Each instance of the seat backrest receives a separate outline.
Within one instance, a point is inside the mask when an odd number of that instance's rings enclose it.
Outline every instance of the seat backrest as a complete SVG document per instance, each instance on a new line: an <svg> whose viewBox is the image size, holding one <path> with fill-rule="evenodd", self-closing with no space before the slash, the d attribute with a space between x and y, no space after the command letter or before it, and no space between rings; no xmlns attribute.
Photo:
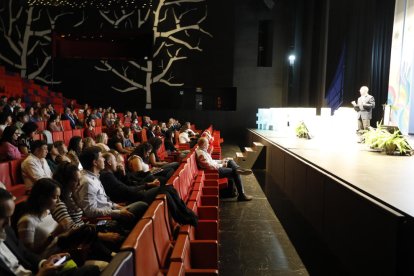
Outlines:
<svg viewBox="0 0 414 276"><path fill-rule="evenodd" d="M12 185L12 180L10 174L10 167L9 162L1 162L0 165L0 181L5 185L7 190L11 190L10 189Z"/></svg>
<svg viewBox="0 0 414 276"><path fill-rule="evenodd" d="M154 233L153 229L154 227L152 219L141 219L136 225L130 233L125 241L121 247L121 251L132 251L134 255L135 263L135 275L159 275L160 273L159 265L156 251L154 243Z"/></svg>
<svg viewBox="0 0 414 276"><path fill-rule="evenodd" d="M24 182L22 176L21 165L24 160L25 159L17 159L9 162L10 164L10 173L13 185L23 184Z"/></svg>
<svg viewBox="0 0 414 276"><path fill-rule="evenodd" d="M52 136L53 142L60 141L64 141L64 132L62 131L54 131L53 133L52 131Z"/></svg>
<svg viewBox="0 0 414 276"><path fill-rule="evenodd" d="M70 145L69 144L70 139L73 137L73 133L72 130L65 130L63 133L63 140L66 146Z"/></svg>
<svg viewBox="0 0 414 276"><path fill-rule="evenodd" d="M167 260L168 255L171 253L172 246L171 242L172 240L172 236L170 228L166 214L166 203L162 200L156 200L151 204L146 212L143 216L143 218L150 218L153 222L154 238L154 242L160 266L161 267L165 267Z"/></svg>
<svg viewBox="0 0 414 276"><path fill-rule="evenodd" d="M83 128L81 129L73 129L72 132L73 136L79 136L83 138L83 134L84 130Z"/></svg>
<svg viewBox="0 0 414 276"><path fill-rule="evenodd" d="M65 131L68 130L72 130L72 128L70 124L70 121L68 120L61 120L63 128Z"/></svg>
<svg viewBox="0 0 414 276"><path fill-rule="evenodd" d="M145 128L144 127L141 131L141 143L147 142L148 141L147 134L147 129Z"/></svg>
<svg viewBox="0 0 414 276"><path fill-rule="evenodd" d="M46 122L44 121L40 121L36 122L36 123L38 127L38 131L42 131L46 129Z"/></svg>
<svg viewBox="0 0 414 276"><path fill-rule="evenodd" d="M134 275L134 261L132 252L126 251L122 252L117 253L108 265L100 275L103 276L113 276Z"/></svg>
<svg viewBox="0 0 414 276"><path fill-rule="evenodd" d="M192 183L192 181L191 172L188 164L185 164L183 169L179 172L180 182L180 190L182 197L182 198L185 202L188 198L191 191Z"/></svg>

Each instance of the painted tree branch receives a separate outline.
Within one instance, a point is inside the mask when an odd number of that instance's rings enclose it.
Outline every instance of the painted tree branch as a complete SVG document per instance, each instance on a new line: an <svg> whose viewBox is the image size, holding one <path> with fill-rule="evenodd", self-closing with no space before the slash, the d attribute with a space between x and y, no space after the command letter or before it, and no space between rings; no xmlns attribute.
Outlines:
<svg viewBox="0 0 414 276"><path fill-rule="evenodd" d="M115 19L108 18L110 17L106 14L109 14L109 11L107 11L99 10L100 15L109 23L115 27L113 28L118 28L120 23L122 22L132 15L136 11L132 11L128 13L125 12L125 10L122 10L122 16L120 17L119 18L115 11L114 14Z"/></svg>

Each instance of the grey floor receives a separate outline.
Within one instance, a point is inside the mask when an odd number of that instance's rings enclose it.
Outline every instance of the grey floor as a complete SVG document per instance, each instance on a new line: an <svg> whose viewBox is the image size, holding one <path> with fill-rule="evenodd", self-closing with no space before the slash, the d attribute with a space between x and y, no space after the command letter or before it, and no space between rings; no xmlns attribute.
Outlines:
<svg viewBox="0 0 414 276"><path fill-rule="evenodd" d="M255 198L249 202L238 202L234 199L228 199L220 201L220 264L219 262L220 275L309 275L305 267L268 201L259 183L254 174L242 177L247 194L251 195ZM236 146L223 145L222 149L223 157L231 156L235 156L235 152L241 150Z"/></svg>

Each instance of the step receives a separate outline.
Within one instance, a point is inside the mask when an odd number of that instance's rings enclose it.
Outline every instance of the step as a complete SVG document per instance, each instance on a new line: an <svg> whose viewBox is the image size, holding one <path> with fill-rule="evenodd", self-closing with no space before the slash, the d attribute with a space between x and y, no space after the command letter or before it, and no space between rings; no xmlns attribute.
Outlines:
<svg viewBox="0 0 414 276"><path fill-rule="evenodd" d="M250 147L246 147L244 148L246 152L254 152L254 150Z"/></svg>
<svg viewBox="0 0 414 276"><path fill-rule="evenodd" d="M236 152L236 158L240 158L244 159L245 157L245 155L241 152Z"/></svg>
<svg viewBox="0 0 414 276"><path fill-rule="evenodd" d="M263 147L265 146L261 143L259 142L253 142L254 147Z"/></svg>

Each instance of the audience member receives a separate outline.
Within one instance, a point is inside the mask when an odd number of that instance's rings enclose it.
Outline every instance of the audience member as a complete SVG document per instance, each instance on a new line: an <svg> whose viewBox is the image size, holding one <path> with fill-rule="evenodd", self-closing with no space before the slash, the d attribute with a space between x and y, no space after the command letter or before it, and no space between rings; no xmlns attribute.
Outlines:
<svg viewBox="0 0 414 276"><path fill-rule="evenodd" d="M68 153L65 155L71 160L71 164L72 163L79 167L79 169L82 169L82 166L79 160L79 157L83 149L83 142L81 137L79 136L74 136L70 139L69 144L67 150L68 148Z"/></svg>
<svg viewBox="0 0 414 276"><path fill-rule="evenodd" d="M207 169L214 170L218 171L220 177L226 177L229 179L229 184L234 183L230 180L233 180L237 190L238 194L238 201L248 201L252 200L252 197L245 194L243 184L240 175L241 174L245 175L253 173L251 172L253 171L240 168L235 161L229 159L221 160L213 160L211 156L207 150L209 146L208 140L202 137L198 141L198 147L196 151L198 165L203 169ZM230 186L230 191L234 188Z"/></svg>
<svg viewBox="0 0 414 276"><path fill-rule="evenodd" d="M19 130L19 134L20 133L24 132L22 130L23 125L29 121L29 117L26 113L21 111L17 114L16 121L14 125Z"/></svg>
<svg viewBox="0 0 414 276"><path fill-rule="evenodd" d="M148 206L146 203L140 201L123 207L111 201L106 194L101 182L99 179L99 173L103 170L105 166L103 157L99 147L94 146L84 150L80 156L80 160L84 169L81 178L81 184L77 190L75 196L77 204L81 207L85 214L89 218L95 218L101 216L110 216L114 219L119 220L126 226L131 227L142 217Z"/></svg>
<svg viewBox="0 0 414 276"><path fill-rule="evenodd" d="M34 137L37 132L38 126L36 123L32 122L28 121L30 122L25 123L22 128L23 134L19 136L18 143L18 147L21 153L25 155L27 155L32 151L31 146L34 140Z"/></svg>
<svg viewBox="0 0 414 276"><path fill-rule="evenodd" d="M95 140L96 139L95 128L96 124L95 120L91 118L87 118L86 121L86 126L87 126L84 130L84 138L89 137L90 137Z"/></svg>
<svg viewBox="0 0 414 276"><path fill-rule="evenodd" d="M97 145L96 144L94 139L90 137L87 137L83 139L83 146L82 150L89 147Z"/></svg>
<svg viewBox="0 0 414 276"><path fill-rule="evenodd" d="M58 227L60 225L55 221L51 215L50 210L54 208L60 196L60 189L57 182L52 179L44 178L38 180L34 183L27 202L27 213L20 218L17 225L19 238L26 247L33 252L42 256L46 256L56 252L57 250L56 241L57 243L56 237L64 232L64 228Z"/></svg>
<svg viewBox="0 0 414 276"><path fill-rule="evenodd" d="M16 99L14 97L10 97L8 100L7 104L3 107L3 111L2 111L6 116L8 115L12 116L13 114L14 108L16 104Z"/></svg>
<svg viewBox="0 0 414 276"><path fill-rule="evenodd" d="M60 274L63 265L55 265L56 261L68 254L56 254L51 256L47 259L42 259L37 255L28 250L20 243L10 225L11 218L13 215L15 208L13 197L8 191L0 188L0 275L10 276L13 275L30 275L43 276ZM86 275L90 276L99 275L99 269L95 266L83 266L83 267L64 272L66 276Z"/></svg>
<svg viewBox="0 0 414 276"><path fill-rule="evenodd" d="M4 113L0 113L0 138L3 132L6 127L11 125L13 121L12 119L12 115L2 112Z"/></svg>
<svg viewBox="0 0 414 276"><path fill-rule="evenodd" d="M54 173L61 159L59 152L55 144L48 144L48 153L46 157L46 160L51 170L52 174Z"/></svg>
<svg viewBox="0 0 414 276"><path fill-rule="evenodd" d="M108 135L106 133L102 132L96 136L96 146L99 146L102 150L103 151L109 151L110 149L107 144L108 142Z"/></svg>
<svg viewBox="0 0 414 276"><path fill-rule="evenodd" d="M74 115L73 115L70 107L66 107L65 110L64 114L61 115L61 119L64 120L69 120L71 128L74 129L75 129L77 124L77 120Z"/></svg>
<svg viewBox="0 0 414 276"><path fill-rule="evenodd" d="M152 151L152 147L150 143L145 142L141 144L133 151L128 159L128 168L130 172L135 173L139 173L140 176L147 177L152 177L152 173L156 173L155 178L159 180L162 185L165 185L168 180L175 171L171 169L161 170L157 168L152 168L150 171L150 167L148 163L149 157Z"/></svg>
<svg viewBox="0 0 414 276"><path fill-rule="evenodd" d="M131 148L125 148L124 145L124 137L122 128L118 127L116 130L116 132L114 132L111 138L108 142L108 146L112 149L114 149L123 154L129 154L133 151L132 150Z"/></svg>
<svg viewBox="0 0 414 276"><path fill-rule="evenodd" d="M100 179L107 195L115 202L123 202L132 203L138 201L145 201L148 205L154 200L159 191L158 187L154 187L154 185L159 185L159 182L153 182L149 185L146 184L138 186L129 186L116 177L115 173L117 172L118 168L118 163L115 156L112 153L108 152L103 154L103 157L105 161L105 166L104 170L100 174ZM153 187L149 189L149 187Z"/></svg>
<svg viewBox="0 0 414 276"><path fill-rule="evenodd" d="M31 189L35 181L41 178L51 178L52 174L51 170L45 158L46 158L48 152L48 148L46 142L41 140L37 140L32 143L32 151L27 158L21 164L23 180L27 190Z"/></svg>
<svg viewBox="0 0 414 276"><path fill-rule="evenodd" d="M161 139L157 137L153 137L148 141L151 145L152 147L152 151L150 155L149 156L149 164L154 167L158 167L163 169L164 170L172 169L174 171L179 167L179 163L177 162L172 162L162 161L160 160L158 155L158 151L162 145L162 139Z"/></svg>
<svg viewBox="0 0 414 276"><path fill-rule="evenodd" d="M47 129L52 132L57 131L64 131L64 129L59 116L55 114L51 114L48 121L47 125Z"/></svg>
<svg viewBox="0 0 414 276"><path fill-rule="evenodd" d="M59 157L57 159L58 163L65 162L71 162L71 159L67 156L68 150L66 146L63 141L56 141L55 140L54 145L57 149L59 153Z"/></svg>
<svg viewBox="0 0 414 276"><path fill-rule="evenodd" d="M0 162L11 160L19 159L23 157L22 156L17 146L17 141L19 136L19 132L15 126L9 126L7 127L6 127L0 140Z"/></svg>

